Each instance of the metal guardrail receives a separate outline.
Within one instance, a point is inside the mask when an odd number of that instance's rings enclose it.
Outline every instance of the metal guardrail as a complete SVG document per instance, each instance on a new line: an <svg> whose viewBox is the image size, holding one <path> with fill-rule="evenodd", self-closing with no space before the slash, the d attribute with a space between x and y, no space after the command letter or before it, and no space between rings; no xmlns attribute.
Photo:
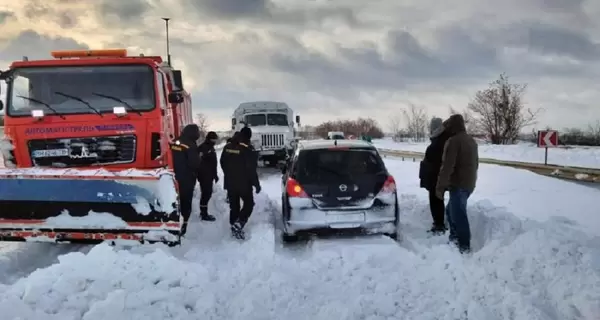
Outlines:
<svg viewBox="0 0 600 320"><path fill-rule="evenodd" d="M528 170L538 174L565 179L586 182L591 182L600 183L600 169L579 167L554 165L548 165L515 161L506 161L488 158L480 158L480 163L492 164L511 167L521 169ZM387 149L383 149L377 148L382 155L402 158L403 161L410 159L414 162L423 158L425 153L409 151L402 151Z"/></svg>

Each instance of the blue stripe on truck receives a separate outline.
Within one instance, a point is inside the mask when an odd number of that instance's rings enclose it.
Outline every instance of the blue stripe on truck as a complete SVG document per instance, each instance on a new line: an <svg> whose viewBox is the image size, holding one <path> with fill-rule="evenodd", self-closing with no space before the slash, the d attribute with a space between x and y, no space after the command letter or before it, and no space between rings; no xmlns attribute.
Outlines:
<svg viewBox="0 0 600 320"><path fill-rule="evenodd" d="M80 202L113 203L135 203L139 202L135 197L141 197L145 199L150 203L154 203L156 198L153 192L158 181L150 180L127 181L127 183L135 183L135 185L118 182L111 180L46 179L26 179L0 179L0 201L17 201Z"/></svg>

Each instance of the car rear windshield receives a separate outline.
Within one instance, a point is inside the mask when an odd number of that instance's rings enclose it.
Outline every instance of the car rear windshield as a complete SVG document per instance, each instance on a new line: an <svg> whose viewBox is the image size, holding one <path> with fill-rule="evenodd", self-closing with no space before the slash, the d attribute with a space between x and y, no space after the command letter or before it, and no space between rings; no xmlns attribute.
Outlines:
<svg viewBox="0 0 600 320"><path fill-rule="evenodd" d="M316 182L340 179L352 179L367 175L376 175L385 173L386 170L382 160L374 149L368 148L351 148L347 149L337 148L332 149L327 149L305 150L300 153L297 166L295 169L298 180L305 182Z"/></svg>

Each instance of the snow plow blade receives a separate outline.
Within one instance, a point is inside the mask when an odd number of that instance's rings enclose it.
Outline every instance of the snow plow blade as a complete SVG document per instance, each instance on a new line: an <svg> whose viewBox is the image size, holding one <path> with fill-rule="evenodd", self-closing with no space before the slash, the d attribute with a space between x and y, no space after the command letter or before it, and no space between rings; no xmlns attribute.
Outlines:
<svg viewBox="0 0 600 320"><path fill-rule="evenodd" d="M53 169L48 168L8 169L1 168L0 173L0 241L95 243L107 242L113 244L133 245L158 242L173 245L179 245L183 220L180 214L176 184L172 171L163 169L151 170L127 170L117 171L95 170Z"/></svg>

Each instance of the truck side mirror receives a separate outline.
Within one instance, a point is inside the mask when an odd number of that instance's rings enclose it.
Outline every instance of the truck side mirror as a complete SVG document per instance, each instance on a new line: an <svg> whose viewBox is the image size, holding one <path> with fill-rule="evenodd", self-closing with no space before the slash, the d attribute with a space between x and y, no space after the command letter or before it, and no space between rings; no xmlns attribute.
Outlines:
<svg viewBox="0 0 600 320"><path fill-rule="evenodd" d="M4 108L3 100L2 102L0 99L0 110L1 112Z"/></svg>
<svg viewBox="0 0 600 320"><path fill-rule="evenodd" d="M298 125L300 124L300 116L298 115L296 115L295 120Z"/></svg>
<svg viewBox="0 0 600 320"><path fill-rule="evenodd" d="M183 85L182 74L181 70L174 70L172 71L173 79L173 86L175 91L183 91L184 89Z"/></svg>
<svg viewBox="0 0 600 320"><path fill-rule="evenodd" d="M231 119L232 127L236 125L236 119L234 118Z"/></svg>
<svg viewBox="0 0 600 320"><path fill-rule="evenodd" d="M175 92L171 92L173 93L169 93L168 98L168 102L172 104L178 104L183 103L184 99L184 98L182 94Z"/></svg>

